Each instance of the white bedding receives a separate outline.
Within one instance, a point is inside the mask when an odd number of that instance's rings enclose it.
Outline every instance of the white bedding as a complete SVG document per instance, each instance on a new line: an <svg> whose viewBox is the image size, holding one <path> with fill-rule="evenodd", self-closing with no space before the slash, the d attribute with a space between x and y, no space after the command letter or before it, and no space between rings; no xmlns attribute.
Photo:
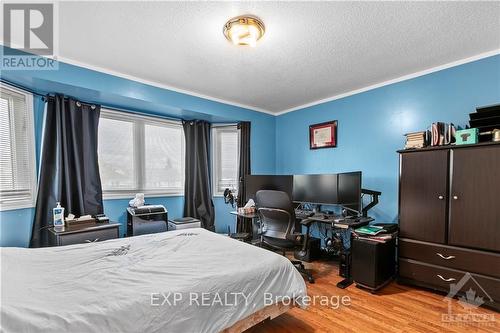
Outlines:
<svg viewBox="0 0 500 333"><path fill-rule="evenodd" d="M266 306L264 297L277 296L300 297L306 295L306 286L302 277L287 259L277 254L201 229L188 229L107 241L96 243L37 249L1 248L1 311L0 332L218 332ZM183 299L174 302L174 297Z"/></svg>

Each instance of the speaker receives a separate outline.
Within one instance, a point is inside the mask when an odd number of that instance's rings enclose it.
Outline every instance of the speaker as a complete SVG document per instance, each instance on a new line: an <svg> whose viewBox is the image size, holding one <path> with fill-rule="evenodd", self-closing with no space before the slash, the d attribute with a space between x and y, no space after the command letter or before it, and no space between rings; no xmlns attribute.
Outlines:
<svg viewBox="0 0 500 333"><path fill-rule="evenodd" d="M321 240L318 238L313 237L309 237L308 245L306 251L305 255L301 256L299 251L295 251L294 254L295 259L302 261L309 262L311 262L320 258L321 254Z"/></svg>
<svg viewBox="0 0 500 333"><path fill-rule="evenodd" d="M395 274L395 267L396 257L395 253L396 245L396 239L392 238L384 243L363 239L358 239L354 238L351 243L352 268L351 268L352 278L357 285L373 290L377 290L383 286L393 278Z"/></svg>

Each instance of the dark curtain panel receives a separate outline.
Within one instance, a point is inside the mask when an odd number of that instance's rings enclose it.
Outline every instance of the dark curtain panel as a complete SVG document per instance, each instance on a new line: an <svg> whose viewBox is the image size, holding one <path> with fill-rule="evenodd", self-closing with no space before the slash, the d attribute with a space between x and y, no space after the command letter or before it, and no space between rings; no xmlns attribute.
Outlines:
<svg viewBox="0 0 500 333"><path fill-rule="evenodd" d="M244 206L247 200L245 193L246 190L244 186L244 177L251 174L250 146L251 122L241 122L237 125L240 132L239 161L239 172L238 205L240 207ZM237 227L237 232L252 232L252 221L249 219L238 218Z"/></svg>
<svg viewBox="0 0 500 333"><path fill-rule="evenodd" d="M48 98L41 159L37 201L30 247L40 247L49 245L47 228L53 223L52 209L56 206L56 202L61 202L61 206L65 208L65 216L71 213L78 217L87 214L94 215L103 212L101 182L99 173L97 147L100 106L89 105L58 95Z"/></svg>
<svg viewBox="0 0 500 333"><path fill-rule="evenodd" d="M204 228L213 231L215 230L214 222L215 218L215 212L212 199L210 173L210 124L205 121L183 121L186 151L185 158L185 185L184 208L184 216L197 218L201 221Z"/></svg>

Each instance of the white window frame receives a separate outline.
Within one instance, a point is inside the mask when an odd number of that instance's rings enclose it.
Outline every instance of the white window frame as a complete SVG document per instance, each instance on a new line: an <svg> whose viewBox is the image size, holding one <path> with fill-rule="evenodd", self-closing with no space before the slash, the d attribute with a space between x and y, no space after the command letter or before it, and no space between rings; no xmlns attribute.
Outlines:
<svg viewBox="0 0 500 333"><path fill-rule="evenodd" d="M136 151L131 148L131 153L134 154L133 160L135 164L135 182L138 187L133 189L113 190L103 190L103 199L116 199L133 198L136 193L144 193L146 197L157 197L184 196L185 152L185 138L182 134L181 149L181 167L183 171L182 187L178 188L162 189L144 189L145 177L145 129L145 124L179 128L183 131L182 122L158 117L149 116L102 108L100 114L100 118L115 120L129 121L134 123L133 132L134 147L137 147Z"/></svg>
<svg viewBox="0 0 500 333"><path fill-rule="evenodd" d="M24 193L22 194L6 196L0 194L0 211L3 211L26 208L32 208L36 205L37 187L36 161L35 144L34 114L33 107L33 95L30 93L3 83L0 83L0 87L2 90L11 91L18 94L24 95L26 103L26 114L27 136L28 152L29 182L28 196Z"/></svg>
<svg viewBox="0 0 500 333"><path fill-rule="evenodd" d="M217 132L224 131L228 132L232 132L236 131L238 135L238 145L237 153L238 169L239 167L239 157L240 151L239 147L241 138L240 131L237 127L237 124L216 124L212 126L211 140L212 152L212 197L223 197L223 191L218 189L218 185L221 171L219 167L219 151L217 141ZM238 190L238 180L237 178L235 188L232 189L234 194L236 195Z"/></svg>

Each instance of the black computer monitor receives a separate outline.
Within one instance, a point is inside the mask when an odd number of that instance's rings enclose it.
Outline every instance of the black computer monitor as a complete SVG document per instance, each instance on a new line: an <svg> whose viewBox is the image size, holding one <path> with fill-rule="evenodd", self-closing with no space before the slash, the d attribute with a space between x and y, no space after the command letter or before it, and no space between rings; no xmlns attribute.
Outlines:
<svg viewBox="0 0 500 333"><path fill-rule="evenodd" d="M338 186L337 182L338 178L337 174L318 174L314 175L293 175L293 201L304 203L327 204L338 204Z"/></svg>
<svg viewBox="0 0 500 333"><path fill-rule="evenodd" d="M359 212L361 211L361 172L348 172L350 173L330 174L304 175L293 175L293 201L302 203L325 204L338 204Z"/></svg>
<svg viewBox="0 0 500 333"><path fill-rule="evenodd" d="M291 198L292 194L293 180L293 176L289 175L247 175L244 180L245 182L245 190L246 200L252 199L255 200L255 196L257 191L262 190L276 190L286 192Z"/></svg>
<svg viewBox="0 0 500 333"><path fill-rule="evenodd" d="M361 195L362 177L362 173L360 171L356 172L342 173L338 174L338 200L341 205L356 211L361 212Z"/></svg>

